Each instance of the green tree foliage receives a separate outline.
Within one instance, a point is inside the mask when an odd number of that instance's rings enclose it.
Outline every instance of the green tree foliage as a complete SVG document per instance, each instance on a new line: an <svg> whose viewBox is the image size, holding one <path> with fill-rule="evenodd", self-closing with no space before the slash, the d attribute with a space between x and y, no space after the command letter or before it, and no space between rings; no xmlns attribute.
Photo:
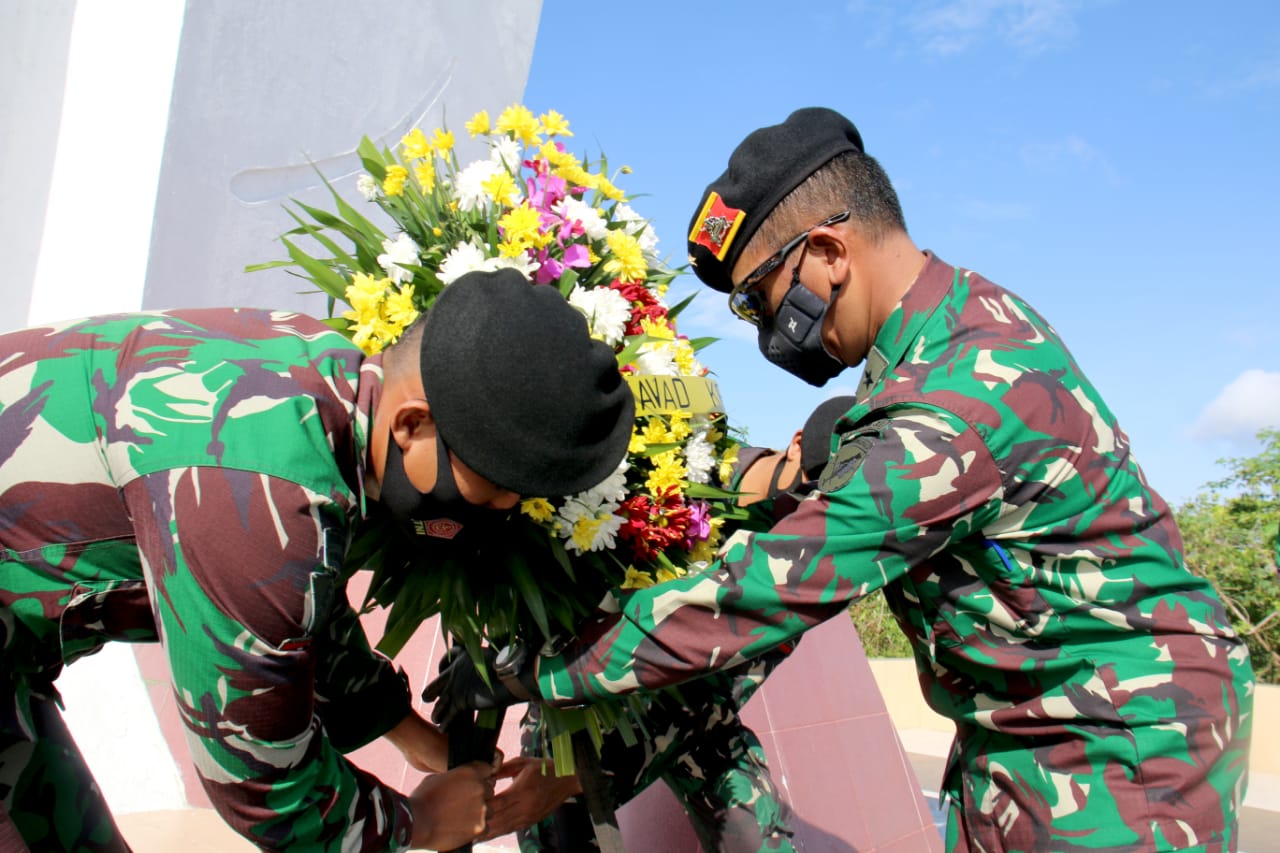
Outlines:
<svg viewBox="0 0 1280 853"><path fill-rule="evenodd" d="M909 657L912 653L909 643L890 610L883 594L876 592L854 603L850 609L850 615L868 657Z"/></svg>
<svg viewBox="0 0 1280 853"><path fill-rule="evenodd" d="M1209 579L1220 594L1237 631L1248 641L1256 676L1265 683L1280 683L1280 584L1277 563L1280 558L1277 534L1280 523L1280 429L1265 429L1257 433L1263 449L1257 456L1219 460L1231 473L1224 479L1207 484L1197 496L1175 512L1183 535L1187 562L1194 572Z"/></svg>

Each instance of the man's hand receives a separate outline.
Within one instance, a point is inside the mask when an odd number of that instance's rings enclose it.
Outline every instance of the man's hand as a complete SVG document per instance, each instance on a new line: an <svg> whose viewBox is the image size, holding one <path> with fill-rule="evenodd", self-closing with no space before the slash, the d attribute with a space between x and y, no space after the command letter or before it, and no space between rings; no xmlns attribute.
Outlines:
<svg viewBox="0 0 1280 853"><path fill-rule="evenodd" d="M447 732L450 723L458 714L470 711L501 708L537 697L536 672L532 661L526 661L522 655L500 654L488 646L484 649L485 665L491 673L490 684L485 683L469 655L460 649L452 650L439 675L427 685L422 694L423 701L434 702L431 720Z"/></svg>
<svg viewBox="0 0 1280 853"><path fill-rule="evenodd" d="M435 850L453 850L477 839L486 829L488 805L493 789L493 767L481 762L473 762L441 774L427 775L409 796L414 821L411 847Z"/></svg>
<svg viewBox="0 0 1280 853"><path fill-rule="evenodd" d="M555 776L549 760L530 757L517 757L505 763L498 771L494 779L513 778L512 784L490 801L487 827L479 840L489 840L530 826L550 816L566 799L582 792L577 775Z"/></svg>
<svg viewBox="0 0 1280 853"><path fill-rule="evenodd" d="M411 711L407 716L385 735L401 752L409 764L416 769L425 772L439 772L448 769L448 739L438 728L419 716L416 712Z"/></svg>

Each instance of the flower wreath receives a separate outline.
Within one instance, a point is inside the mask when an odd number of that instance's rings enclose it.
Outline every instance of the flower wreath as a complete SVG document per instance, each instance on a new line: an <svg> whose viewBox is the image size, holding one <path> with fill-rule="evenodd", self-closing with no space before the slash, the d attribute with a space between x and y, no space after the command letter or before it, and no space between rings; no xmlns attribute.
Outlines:
<svg viewBox="0 0 1280 853"><path fill-rule="evenodd" d="M412 129L393 151L363 138L357 150L364 170L356 189L391 225L385 230L343 198L326 179L335 207L331 212L293 200L296 227L281 237L290 259L259 264L249 270L286 266L330 296L330 324L371 355L392 344L449 283L472 270L519 269L534 286L552 286L585 315L592 336L612 346L636 397L637 415L627 456L612 475L591 489L566 498L524 496L506 534L484 554L430 556L415 570L417 556L391 548L385 530L366 525L349 558L352 567L376 570L366 605L391 607L379 650L394 657L425 618L439 614L443 628L479 659L481 645L523 642L535 648L572 632L611 588L639 588L680 576L714 558L726 522L744 517L723 487L740 445L726 424L716 387L697 354L714 339L691 340L677 332L676 319L689 300L670 308L664 298L677 273L657 257L655 230L629 205L629 198L606 173L607 163L582 161L566 149L570 123L555 110L536 116L524 106L512 105L493 121L481 110L464 125L471 137L487 140L489 157L460 166L452 131ZM605 705L582 712L544 710L553 740L578 727L616 725L620 716ZM559 766L571 751L552 748ZM475 583L479 564L488 576Z"/></svg>

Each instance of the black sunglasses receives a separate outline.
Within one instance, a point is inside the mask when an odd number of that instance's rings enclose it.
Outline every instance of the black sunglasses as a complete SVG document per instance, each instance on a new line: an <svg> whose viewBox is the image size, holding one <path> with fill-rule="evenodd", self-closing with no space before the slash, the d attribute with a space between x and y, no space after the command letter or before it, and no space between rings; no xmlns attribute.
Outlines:
<svg viewBox="0 0 1280 853"><path fill-rule="evenodd" d="M730 309L736 317L759 327L764 312L765 304L764 295L756 290L761 281L781 265L789 253L807 240L813 230L845 221L850 217L850 210L844 210L825 219L788 241L776 252L770 256L731 290L729 297Z"/></svg>

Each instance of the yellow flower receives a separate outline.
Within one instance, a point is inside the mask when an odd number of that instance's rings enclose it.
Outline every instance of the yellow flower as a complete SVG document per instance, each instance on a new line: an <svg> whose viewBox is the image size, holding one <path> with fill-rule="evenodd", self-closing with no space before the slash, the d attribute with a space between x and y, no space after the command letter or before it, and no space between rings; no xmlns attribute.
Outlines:
<svg viewBox="0 0 1280 853"><path fill-rule="evenodd" d="M614 229L607 232L606 239L611 255L605 262L604 267L605 271L615 276L624 283L642 282L647 274L647 264L638 240L623 231Z"/></svg>
<svg viewBox="0 0 1280 853"><path fill-rule="evenodd" d="M625 193L617 187L610 181L602 175L596 177L594 187L607 198L614 201L621 201L625 199Z"/></svg>
<svg viewBox="0 0 1280 853"><path fill-rule="evenodd" d="M637 429L633 423L633 428L628 448L628 454L634 454L643 453L647 446L647 442L643 432Z"/></svg>
<svg viewBox="0 0 1280 853"><path fill-rule="evenodd" d="M465 123L465 128L472 137L489 134L491 130L489 114L486 110L481 110L474 115L471 120Z"/></svg>
<svg viewBox="0 0 1280 853"><path fill-rule="evenodd" d="M541 157L547 160L554 168L576 167L581 168L580 162L576 156L569 152L560 149L554 141L548 140L540 146L539 152Z"/></svg>
<svg viewBox="0 0 1280 853"><path fill-rule="evenodd" d="M692 345L687 339L682 338L675 341L675 360L677 367L682 375L695 375L700 372L700 366L696 359L696 353Z"/></svg>
<svg viewBox="0 0 1280 853"><path fill-rule="evenodd" d="M514 208L501 217L498 224L507 243L524 247L542 248L553 238L552 233L541 231L541 213L526 203Z"/></svg>
<svg viewBox="0 0 1280 853"><path fill-rule="evenodd" d="M504 241L498 244L498 251L499 257L508 258L517 258L525 254L529 248L527 244L519 241Z"/></svg>
<svg viewBox="0 0 1280 853"><path fill-rule="evenodd" d="M663 317L651 318L645 317L641 319L641 325L643 333L652 337L667 340L675 340L675 332L670 326L667 318Z"/></svg>
<svg viewBox="0 0 1280 853"><path fill-rule="evenodd" d="M502 133L509 133L524 144L528 146L539 142L538 133L539 125L537 120L528 108L521 105L512 105L503 110L498 119L496 126L497 130Z"/></svg>
<svg viewBox="0 0 1280 853"><path fill-rule="evenodd" d="M625 573L625 577L621 585L621 589L642 589L653 586L654 582L652 577L645 572L638 570L632 566L628 566Z"/></svg>
<svg viewBox="0 0 1280 853"><path fill-rule="evenodd" d="M483 181L481 185L490 198L499 204L504 205L514 204L518 197L517 188L511 175L506 170L499 170Z"/></svg>
<svg viewBox="0 0 1280 853"><path fill-rule="evenodd" d="M690 415L683 413L673 413L668 416L670 421L670 430L672 438L676 441L682 441L690 436L692 431L688 422Z"/></svg>
<svg viewBox="0 0 1280 853"><path fill-rule="evenodd" d="M621 173L625 175L629 175L633 172L632 168L628 165L623 165L620 169Z"/></svg>
<svg viewBox="0 0 1280 853"><path fill-rule="evenodd" d="M372 329L371 325L365 324L353 326L352 341L367 355L373 355L381 351L382 347L382 343L372 336Z"/></svg>
<svg viewBox="0 0 1280 853"><path fill-rule="evenodd" d="M730 481L733 473L733 469L737 462L740 446L735 444L722 456L718 472L718 476L720 483L727 485ZM707 439L711 440L710 434Z"/></svg>
<svg viewBox="0 0 1280 853"><path fill-rule="evenodd" d="M411 286L404 289L393 291L386 296L382 312L389 322L398 326L396 337L406 327L417 319L419 313L413 304L413 290Z"/></svg>
<svg viewBox="0 0 1280 853"><path fill-rule="evenodd" d="M572 540L579 552L586 552L591 550L595 541L596 533L606 519L601 516L584 516L576 521L573 526Z"/></svg>
<svg viewBox="0 0 1280 853"><path fill-rule="evenodd" d="M664 583L678 578L683 576L685 572L666 567L659 567L656 573L656 579L658 583Z"/></svg>
<svg viewBox="0 0 1280 853"><path fill-rule="evenodd" d="M430 144L422 130L415 127L411 132L402 137L401 142L403 154L406 158L414 159L427 158L431 152Z"/></svg>
<svg viewBox="0 0 1280 853"><path fill-rule="evenodd" d="M659 444L670 443L674 441L674 437L660 417L650 417L642 432L642 439L648 444Z"/></svg>
<svg viewBox="0 0 1280 853"><path fill-rule="evenodd" d="M405 182L408 176L406 168L397 164L388 166L386 176L383 182L383 191L389 196L398 196L402 194Z"/></svg>
<svg viewBox="0 0 1280 853"><path fill-rule="evenodd" d="M424 193L429 194L433 192L435 180L435 167L433 158L429 158L421 161L415 165L414 170L415 177L420 187Z"/></svg>
<svg viewBox="0 0 1280 853"><path fill-rule="evenodd" d="M558 112L553 110L549 110L540 117L541 124L544 131L548 136L574 136L569 129L569 124L566 118Z"/></svg>
<svg viewBox="0 0 1280 853"><path fill-rule="evenodd" d="M679 488L687 474L687 469L675 450L658 454L650 459L655 467L646 480L645 486L651 495L658 495L664 490L674 486Z"/></svg>
<svg viewBox="0 0 1280 853"><path fill-rule="evenodd" d="M437 151L441 153L445 153L451 150L454 145L454 134L450 131L445 131L438 128L434 130L431 142L432 147Z"/></svg>
<svg viewBox="0 0 1280 853"><path fill-rule="evenodd" d="M529 498L521 501L520 506L521 512L537 522L543 523L550 522L554 516L555 512L554 508L550 502L544 498Z"/></svg>
<svg viewBox="0 0 1280 853"><path fill-rule="evenodd" d="M438 226L432 226L432 232L433 236L438 237L443 236L443 230Z"/></svg>
<svg viewBox="0 0 1280 853"><path fill-rule="evenodd" d="M378 304L381 300L390 282L387 278L375 278L363 272L356 272L345 290L345 299L356 314L362 317L366 317L376 313Z"/></svg>

